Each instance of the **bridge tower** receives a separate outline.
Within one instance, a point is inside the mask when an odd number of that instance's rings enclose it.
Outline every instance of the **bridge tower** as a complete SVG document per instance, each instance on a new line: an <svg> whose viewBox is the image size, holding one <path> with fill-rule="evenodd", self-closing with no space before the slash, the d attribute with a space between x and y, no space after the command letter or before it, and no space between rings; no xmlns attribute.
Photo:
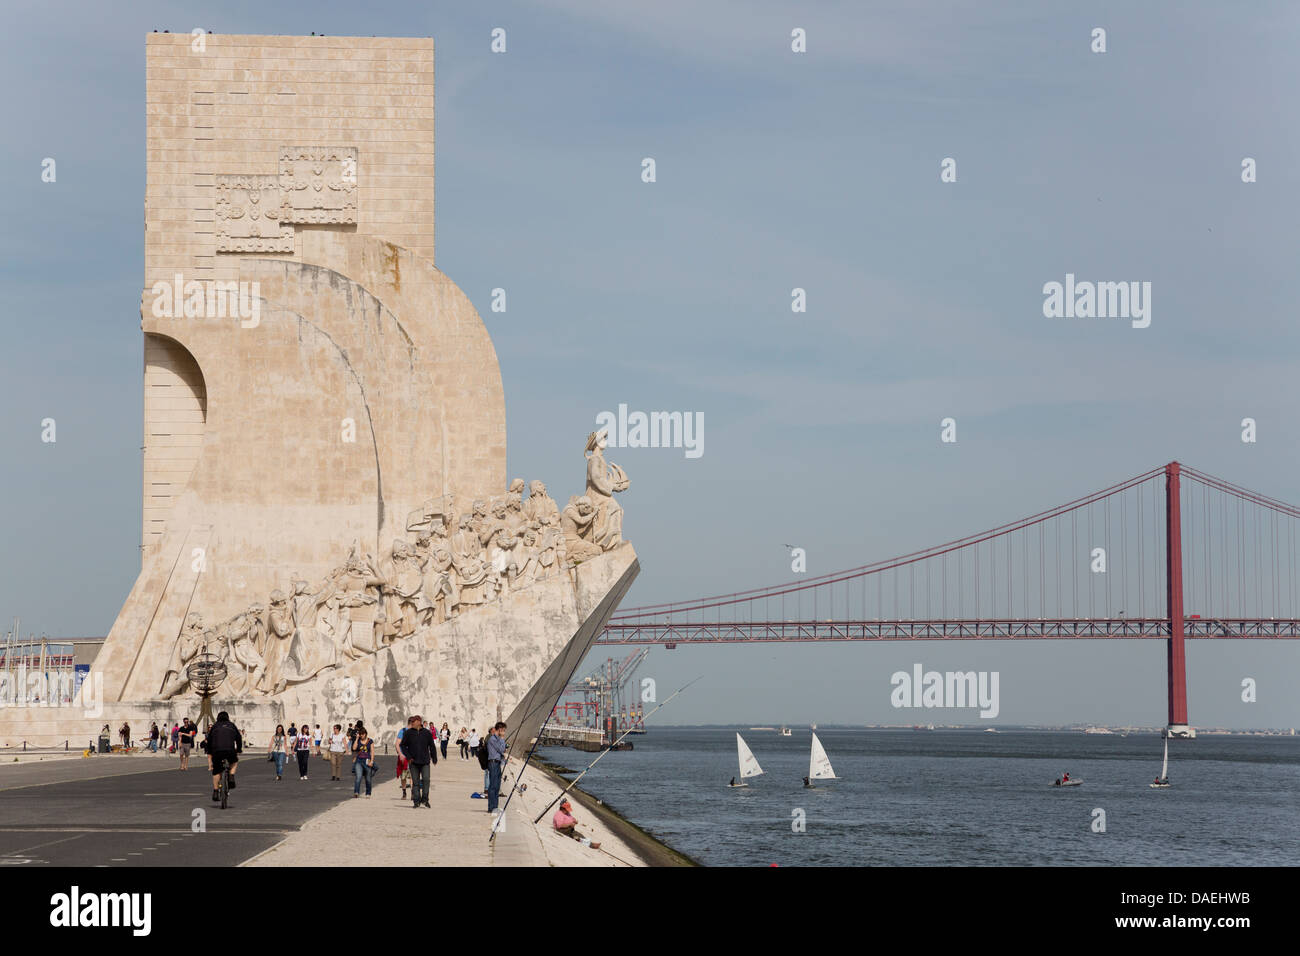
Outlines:
<svg viewBox="0 0 1300 956"><path fill-rule="evenodd" d="M1170 627L1167 652L1168 696L1168 724L1165 730L1165 737L1195 737L1195 730L1188 725L1185 664L1183 588L1180 500L1180 465L1176 461L1165 465L1166 488L1167 532L1167 609Z"/></svg>

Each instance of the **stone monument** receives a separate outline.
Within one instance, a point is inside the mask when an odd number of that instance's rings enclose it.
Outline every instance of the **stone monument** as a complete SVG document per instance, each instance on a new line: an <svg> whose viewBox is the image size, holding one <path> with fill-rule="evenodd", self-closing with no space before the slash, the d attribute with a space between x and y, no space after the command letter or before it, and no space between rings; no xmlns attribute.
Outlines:
<svg viewBox="0 0 1300 956"><path fill-rule="evenodd" d="M50 743L88 739L105 719L161 723L198 713L186 666L201 654L217 655L228 672L214 698L257 741L278 723L364 720L373 735L392 734L414 711L457 728L507 718L525 736L540 725L568 675L608 620L639 569L615 495L629 488L628 476L604 458L604 434L587 438L585 489L561 509L540 480L507 482L504 392L492 340L467 296L434 265L434 71L431 39L152 34L146 37L147 151L144 289L140 309L144 346L142 568L90 673L107 717L60 709L10 711L0 737ZM547 476L582 488L577 438L572 476Z"/></svg>

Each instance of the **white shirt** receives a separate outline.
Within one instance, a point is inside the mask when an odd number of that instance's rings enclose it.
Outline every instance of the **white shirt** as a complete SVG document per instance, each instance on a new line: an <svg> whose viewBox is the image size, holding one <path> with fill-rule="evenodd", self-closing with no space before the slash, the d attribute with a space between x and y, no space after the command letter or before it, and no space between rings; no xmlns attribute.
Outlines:
<svg viewBox="0 0 1300 956"><path fill-rule="evenodd" d="M346 752L346 735L342 733L333 733L329 738L329 751L333 753L342 753Z"/></svg>
<svg viewBox="0 0 1300 956"><path fill-rule="evenodd" d="M469 745L471 748L475 748L479 746L480 742L480 737L476 734L471 734L469 738Z"/></svg>

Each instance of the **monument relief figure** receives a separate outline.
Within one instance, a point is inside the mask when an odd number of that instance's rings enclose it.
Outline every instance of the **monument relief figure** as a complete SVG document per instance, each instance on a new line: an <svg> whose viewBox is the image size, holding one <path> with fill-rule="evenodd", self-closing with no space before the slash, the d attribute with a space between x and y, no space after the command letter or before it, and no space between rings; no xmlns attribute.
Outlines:
<svg viewBox="0 0 1300 956"><path fill-rule="evenodd" d="M537 530L536 561L536 576L543 576L564 566L566 553L563 535L559 526L560 516L558 510L552 515L544 515L541 519Z"/></svg>
<svg viewBox="0 0 1300 956"><path fill-rule="evenodd" d="M384 645L381 627L376 629L376 624L384 625L379 589L389 583L374 570L373 559L358 557L355 547L350 555L338 586L345 592L340 606L347 608L347 626L340 645L342 653L351 659L379 650Z"/></svg>
<svg viewBox="0 0 1300 956"><path fill-rule="evenodd" d="M271 592L266 624L267 637L263 652L264 666L262 678L255 687L264 693L277 693L284 688L285 682L281 675L284 663L288 655L295 628L293 611L284 593L277 589Z"/></svg>
<svg viewBox="0 0 1300 956"><path fill-rule="evenodd" d="M434 605L432 623L440 623L455 615L458 611L460 602L460 594L457 584L452 555L447 545L441 544L432 549L424 577L423 590L424 594L431 599Z"/></svg>
<svg viewBox="0 0 1300 956"><path fill-rule="evenodd" d="M334 579L327 579L322 588L314 594L310 593L308 581L294 581L293 614L293 636L285 659L276 691L282 690L285 685L309 680L319 672L337 665L339 653L335 641L338 625L339 601L344 593L337 589Z"/></svg>
<svg viewBox="0 0 1300 956"><path fill-rule="evenodd" d="M224 643L224 655L229 669L227 683L235 694L247 694L262 679L264 662L257 649L258 638L262 635L261 615L264 609L259 605L253 605L245 612L238 615L220 629L220 638Z"/></svg>
<svg viewBox="0 0 1300 956"><path fill-rule="evenodd" d="M473 502L470 526L478 536L481 547L486 547L490 540L495 529L489 516L486 504L481 499Z"/></svg>
<svg viewBox="0 0 1300 956"><path fill-rule="evenodd" d="M498 578L497 589L502 593L514 584L519 571L516 553L519 543L519 539L508 526L503 525L497 529L490 552L490 563Z"/></svg>
<svg viewBox="0 0 1300 956"><path fill-rule="evenodd" d="M185 691L190 683L185 668L201 650L204 645L204 630L201 614L195 612L188 615L181 631L176 640L160 690L160 698L169 699Z"/></svg>
<svg viewBox="0 0 1300 956"><path fill-rule="evenodd" d="M473 526L473 517L469 514L461 516L459 529L451 538L453 566L459 579L460 606L481 604L490 597L490 584L488 580L488 569L483 557L480 535Z"/></svg>
<svg viewBox="0 0 1300 956"><path fill-rule="evenodd" d="M574 565L597 556L602 552L602 548L591 540L597 516L592 501L586 496L572 496L561 515L561 525L567 555Z"/></svg>
<svg viewBox="0 0 1300 956"><path fill-rule="evenodd" d="M544 516L550 515L558 519L559 510L555 500L548 495L545 484L539 480L533 480L530 484L530 496L522 506L523 515L528 519L540 522Z"/></svg>
<svg viewBox="0 0 1300 956"><path fill-rule="evenodd" d="M626 475L618 465L605 461L604 452L608 438L606 429L589 434L586 447L587 465L587 489L586 493L595 511L591 540L603 550L610 550L622 543L621 527L622 507L614 500L613 495L627 490L630 484Z"/></svg>
<svg viewBox="0 0 1300 956"><path fill-rule="evenodd" d="M388 584L383 588L386 624L384 635L390 640L394 637L407 637L414 633L419 619L426 616L432 605L423 591L423 576L418 557L404 540L398 539L393 542L390 560L382 570Z"/></svg>

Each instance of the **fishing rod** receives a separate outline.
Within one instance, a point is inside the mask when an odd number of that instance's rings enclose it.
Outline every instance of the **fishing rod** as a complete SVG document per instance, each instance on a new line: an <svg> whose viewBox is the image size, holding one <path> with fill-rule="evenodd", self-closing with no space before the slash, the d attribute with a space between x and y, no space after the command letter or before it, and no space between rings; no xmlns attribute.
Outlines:
<svg viewBox="0 0 1300 956"><path fill-rule="evenodd" d="M562 799L567 792L572 789L585 774L590 771L599 760L618 745L625 737L632 733L634 728L630 728L604 750L548 804L534 820L534 824L538 823L555 803ZM692 685L702 679L703 674L676 691L662 702L648 714L642 718L642 723L677 696Z"/></svg>
<svg viewBox="0 0 1300 956"><path fill-rule="evenodd" d="M571 668L554 700L547 715L524 760L523 765L515 775L510 792L494 821L487 842L492 843L505 817L505 813L518 787L523 774L536 750L544 736L544 731L552 718L569 682L583 660L580 656ZM521 718L520 725L515 732L516 738L528 720L548 697L543 697L541 703L535 705ZM513 755L507 754L501 765L502 776Z"/></svg>

